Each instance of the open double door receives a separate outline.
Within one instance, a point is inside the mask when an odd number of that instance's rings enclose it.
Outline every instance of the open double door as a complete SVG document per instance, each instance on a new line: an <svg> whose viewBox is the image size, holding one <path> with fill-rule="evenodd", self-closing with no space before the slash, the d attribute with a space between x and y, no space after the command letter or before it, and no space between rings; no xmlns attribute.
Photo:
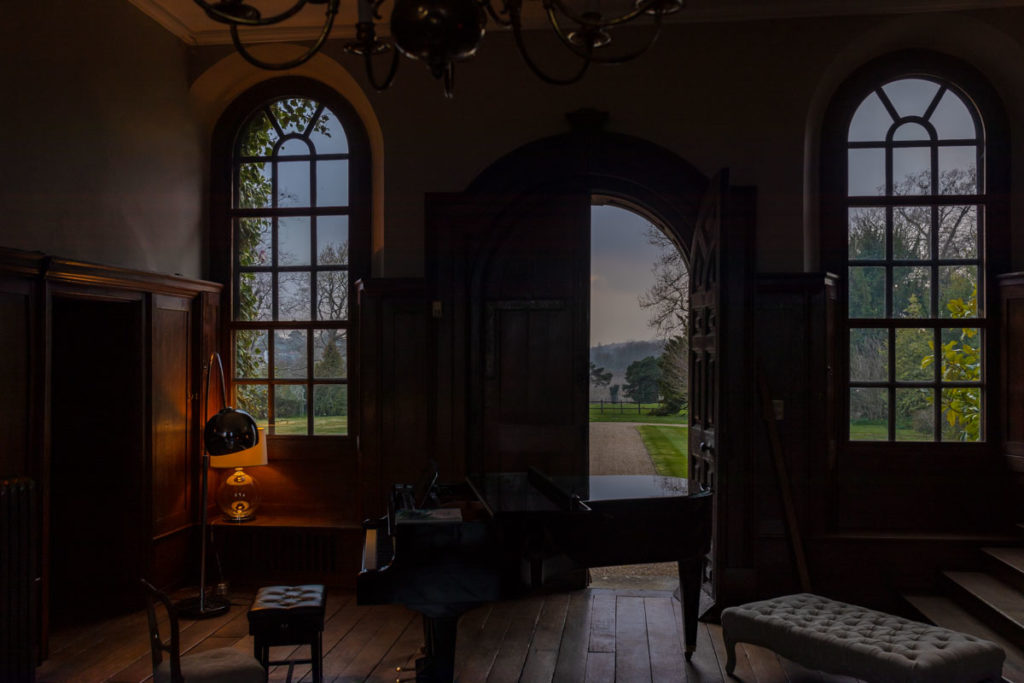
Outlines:
<svg viewBox="0 0 1024 683"><path fill-rule="evenodd" d="M451 454L452 476L475 472L522 471L532 465L552 475L588 473L590 214L592 188L580 185L511 197L435 194L428 203L433 287L439 324L439 387L442 400L438 415L438 449ZM690 451L689 474L691 490L718 489L720 460L730 449L724 440L722 406L729 407L729 392L722 390L727 377L745 364L723 353L726 333L736 337L728 348L744 348L743 311L749 267L747 236L730 222L728 176L723 172L712 178L691 226L667 226L679 242L689 236L690 294Z"/></svg>

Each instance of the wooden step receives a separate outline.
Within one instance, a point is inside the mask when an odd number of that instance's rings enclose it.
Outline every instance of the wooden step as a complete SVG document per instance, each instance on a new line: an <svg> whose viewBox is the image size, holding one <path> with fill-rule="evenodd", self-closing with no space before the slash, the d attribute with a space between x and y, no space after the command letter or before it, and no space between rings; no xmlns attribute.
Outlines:
<svg viewBox="0 0 1024 683"><path fill-rule="evenodd" d="M968 611L992 626L1020 647L1024 647L1024 594L987 573L979 572L947 571L943 573L954 589L955 596Z"/></svg>
<svg viewBox="0 0 1024 683"><path fill-rule="evenodd" d="M994 576L1024 593L1024 548L1018 547L984 547L982 551L989 569Z"/></svg>
<svg viewBox="0 0 1024 683"><path fill-rule="evenodd" d="M902 596L925 620L937 626L972 635L993 642L1002 647L1006 655L1003 668L1003 679L1014 683L1024 683L1024 651L1016 645L959 606L949 598L931 595L910 594Z"/></svg>

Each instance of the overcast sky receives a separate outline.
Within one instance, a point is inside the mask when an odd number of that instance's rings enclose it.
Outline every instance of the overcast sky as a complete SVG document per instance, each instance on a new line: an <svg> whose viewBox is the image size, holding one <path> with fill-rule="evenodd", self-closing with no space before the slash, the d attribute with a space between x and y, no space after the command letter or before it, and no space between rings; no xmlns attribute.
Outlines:
<svg viewBox="0 0 1024 683"><path fill-rule="evenodd" d="M648 314L639 306L638 296L653 284L652 268L660 250L649 244L645 234L649 223L639 216L626 210L608 206L594 206L591 210L591 319L590 346L636 340L649 340L655 336L647 324Z"/></svg>

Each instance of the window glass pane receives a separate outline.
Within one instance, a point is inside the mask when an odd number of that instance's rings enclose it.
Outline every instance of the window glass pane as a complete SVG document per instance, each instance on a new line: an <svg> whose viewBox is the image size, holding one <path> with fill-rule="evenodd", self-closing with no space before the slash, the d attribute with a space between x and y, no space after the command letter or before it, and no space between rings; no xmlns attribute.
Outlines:
<svg viewBox="0 0 1024 683"><path fill-rule="evenodd" d="M892 119L877 95L873 92L860 104L851 121L848 136L848 141L885 141L888 130L892 124Z"/></svg>
<svg viewBox="0 0 1024 683"><path fill-rule="evenodd" d="M235 384L235 406L251 415L260 427L266 429L268 421L268 387L264 384Z"/></svg>
<svg viewBox="0 0 1024 683"><path fill-rule="evenodd" d="M939 257L943 259L967 259L978 258L978 208L974 206L940 206L938 210L939 218Z"/></svg>
<svg viewBox="0 0 1024 683"><path fill-rule="evenodd" d="M885 194L885 155L883 149L850 149L848 155L848 195L853 196L879 196Z"/></svg>
<svg viewBox="0 0 1024 683"><path fill-rule="evenodd" d="M314 330L314 368L313 377L327 379L343 379L347 377L346 345L346 330Z"/></svg>
<svg viewBox="0 0 1024 683"><path fill-rule="evenodd" d="M268 330L236 330L235 335L234 354L235 378L268 378Z"/></svg>
<svg viewBox="0 0 1024 683"><path fill-rule="evenodd" d="M279 379L305 379L307 375L307 332L303 330L276 330L274 334L275 341L274 352L274 378Z"/></svg>
<svg viewBox="0 0 1024 683"><path fill-rule="evenodd" d="M349 187L348 174L348 160L328 160L317 162L317 206L346 206L348 202L348 191Z"/></svg>
<svg viewBox="0 0 1024 683"><path fill-rule="evenodd" d="M978 318L977 304L978 266L939 266L939 300L940 306L939 317L948 318Z"/></svg>
<svg viewBox="0 0 1024 683"><path fill-rule="evenodd" d="M317 107L317 103L311 100L300 98L289 98L275 101L270 108L278 123L285 134L304 133L307 129Z"/></svg>
<svg viewBox="0 0 1024 683"><path fill-rule="evenodd" d="M981 441L981 404L980 387L958 387L942 389L942 398L941 410L942 418L941 440L946 441L975 442Z"/></svg>
<svg viewBox="0 0 1024 683"><path fill-rule="evenodd" d="M871 388L855 387L850 389L850 419L849 426L851 441L888 441L888 390L883 388Z"/></svg>
<svg viewBox="0 0 1024 683"><path fill-rule="evenodd" d="M311 244L310 217L280 217L278 221L278 266L309 265L310 261Z"/></svg>
<svg viewBox="0 0 1024 683"><path fill-rule="evenodd" d="M278 298L278 320L311 320L311 278L309 272L281 272L278 277L279 281Z"/></svg>
<svg viewBox="0 0 1024 683"><path fill-rule="evenodd" d="M920 328L895 329L895 342L896 346L895 361L895 380L900 381L933 381L935 377L935 366L933 362L933 349L934 338L932 330Z"/></svg>
<svg viewBox="0 0 1024 683"><path fill-rule="evenodd" d="M348 216L324 216L317 219L317 237L318 265L348 265Z"/></svg>
<svg viewBox="0 0 1024 683"><path fill-rule="evenodd" d="M939 89L938 83L922 79L908 78L891 82L883 86L883 90L896 110L900 117L915 116L923 115Z"/></svg>
<svg viewBox="0 0 1024 683"><path fill-rule="evenodd" d="M978 137L975 125L967 106L961 98L951 91L947 90L944 94L929 120L935 128L940 139L974 139Z"/></svg>
<svg viewBox="0 0 1024 683"><path fill-rule="evenodd" d="M321 435L343 435L348 434L348 416L347 385L314 385L314 433Z"/></svg>
<svg viewBox="0 0 1024 683"><path fill-rule="evenodd" d="M267 266L272 264L272 234L271 230L272 222L271 218L244 218L237 221L238 228L236 241L238 253L238 265L243 266Z"/></svg>
<svg viewBox="0 0 1024 683"><path fill-rule="evenodd" d="M264 272L252 273L239 273L238 283L236 319L244 321L259 321L272 319L272 274Z"/></svg>
<svg viewBox="0 0 1024 683"><path fill-rule="evenodd" d="M280 207L310 207L310 162L304 161L297 161L293 162L277 162L278 175L277 204Z"/></svg>
<svg viewBox="0 0 1024 683"><path fill-rule="evenodd" d="M306 385L275 385L274 402L275 415L272 433L280 435L308 435L306 391Z"/></svg>
<svg viewBox="0 0 1024 683"><path fill-rule="evenodd" d="M883 259L885 255L886 211L884 207L851 207L849 211L848 227L848 254L850 260L869 259Z"/></svg>
<svg viewBox="0 0 1024 683"><path fill-rule="evenodd" d="M930 207L922 206L899 206L893 208L893 258L898 259L924 260L930 258L931 248L931 237L932 211Z"/></svg>
<svg viewBox="0 0 1024 683"><path fill-rule="evenodd" d="M348 316L348 273L344 271L322 271L318 273L317 312L317 320L346 320Z"/></svg>
<svg viewBox="0 0 1024 683"><path fill-rule="evenodd" d="M892 150L893 162L892 176L893 184L893 194L898 196L931 194L931 170L930 149L923 147L909 147L905 148L896 148Z"/></svg>
<svg viewBox="0 0 1024 683"><path fill-rule="evenodd" d="M850 318L885 318L885 267L849 267L849 274L848 312Z"/></svg>
<svg viewBox="0 0 1024 683"><path fill-rule="evenodd" d="M261 111L249 120L240 138L239 152L241 156L271 156L273 148L280 136L271 124L265 113Z"/></svg>
<svg viewBox="0 0 1024 683"><path fill-rule="evenodd" d="M893 317L902 318L914 318L931 317L931 269L926 267L893 267Z"/></svg>
<svg viewBox="0 0 1024 683"><path fill-rule="evenodd" d="M278 156L308 156L312 153L309 144L302 139L292 138L284 142L278 150Z"/></svg>
<svg viewBox="0 0 1024 683"><path fill-rule="evenodd" d="M315 147L315 153L320 154L339 154L348 153L347 137L341 124L337 118L329 109L325 108L319 118L310 135L310 139Z"/></svg>
<svg viewBox="0 0 1024 683"><path fill-rule="evenodd" d="M883 329L851 328L850 333L850 348L849 352L850 376L851 381L884 381L888 379L888 331Z"/></svg>
<svg viewBox="0 0 1024 683"><path fill-rule="evenodd" d="M940 194L951 195L970 195L980 193L977 181L977 151L975 146L955 146L938 148L939 190Z"/></svg>
<svg viewBox="0 0 1024 683"><path fill-rule="evenodd" d="M244 163L239 166L237 187L238 195L236 202L238 208L269 208L271 204L272 189L270 163Z"/></svg>
<svg viewBox="0 0 1024 683"><path fill-rule="evenodd" d="M947 328L942 330L941 369L943 381L968 382L980 382L981 378L982 348L982 341L979 328Z"/></svg>
<svg viewBox="0 0 1024 683"><path fill-rule="evenodd" d="M925 127L918 123L909 122L900 125L895 131L893 137L893 141L930 141L931 137L930 133Z"/></svg>
<svg viewBox="0 0 1024 683"><path fill-rule="evenodd" d="M896 410L895 441L934 441L934 425L933 390L922 388L897 388L895 392Z"/></svg>

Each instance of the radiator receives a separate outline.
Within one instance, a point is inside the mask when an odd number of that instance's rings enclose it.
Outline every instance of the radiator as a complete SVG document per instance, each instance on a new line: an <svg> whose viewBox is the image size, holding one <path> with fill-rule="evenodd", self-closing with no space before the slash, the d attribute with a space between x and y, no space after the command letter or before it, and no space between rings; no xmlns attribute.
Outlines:
<svg viewBox="0 0 1024 683"><path fill-rule="evenodd" d="M37 611L38 512L35 483L29 478L0 479L0 681L34 681L37 656L38 618Z"/></svg>

